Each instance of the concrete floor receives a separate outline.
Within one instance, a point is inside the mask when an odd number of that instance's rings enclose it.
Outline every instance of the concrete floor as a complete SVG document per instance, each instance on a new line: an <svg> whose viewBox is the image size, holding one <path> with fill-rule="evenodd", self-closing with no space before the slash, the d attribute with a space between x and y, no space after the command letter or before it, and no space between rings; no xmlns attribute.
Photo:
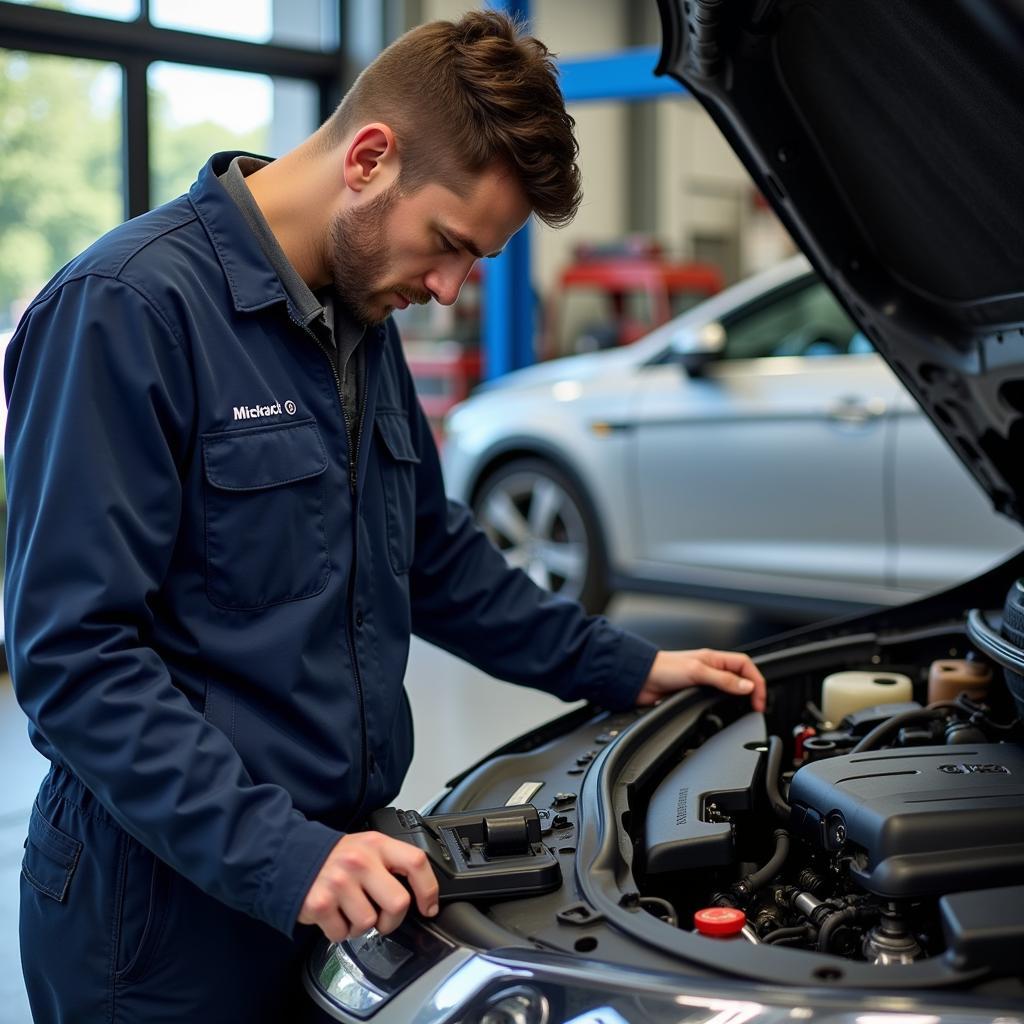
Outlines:
<svg viewBox="0 0 1024 1024"><path fill-rule="evenodd" d="M416 722L417 750L405 784L396 804L407 809L420 806L439 791L449 778L507 740L567 710L568 706L549 695L499 682L430 645L414 640L406 681ZM21 979L17 932L18 880L27 819L38 784L45 773L46 763L28 743L23 714L15 702L8 677L0 677L0 850L0 1024L27 1024L31 1021ZM608 614L615 622L642 635L664 648L683 649L701 646L732 648L779 630L777 625L747 616L742 610L659 598L627 597L614 600Z"/></svg>

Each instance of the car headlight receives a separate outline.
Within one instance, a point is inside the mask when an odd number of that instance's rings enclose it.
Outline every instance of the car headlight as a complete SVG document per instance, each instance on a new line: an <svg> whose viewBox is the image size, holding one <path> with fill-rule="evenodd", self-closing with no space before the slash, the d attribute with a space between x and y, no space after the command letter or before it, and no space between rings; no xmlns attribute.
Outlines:
<svg viewBox="0 0 1024 1024"><path fill-rule="evenodd" d="M356 938L339 943L320 942L307 962L306 989L323 1008L337 1007L357 1017L368 1017L391 998L452 952L453 947L422 928L407 923L393 934L384 937L374 929Z"/></svg>
<svg viewBox="0 0 1024 1024"><path fill-rule="evenodd" d="M386 999L386 994L371 983L348 954L342 944L335 944L330 947L315 976L316 983L321 992L334 1002L347 1009L357 1013L371 1011Z"/></svg>

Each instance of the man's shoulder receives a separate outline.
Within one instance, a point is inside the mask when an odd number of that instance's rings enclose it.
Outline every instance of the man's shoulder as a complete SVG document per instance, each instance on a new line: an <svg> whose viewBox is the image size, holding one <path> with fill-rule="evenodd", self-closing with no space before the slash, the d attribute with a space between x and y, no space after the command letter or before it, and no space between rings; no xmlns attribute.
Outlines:
<svg viewBox="0 0 1024 1024"><path fill-rule="evenodd" d="M158 280L172 274L175 264L191 265L200 248L210 246L187 197L183 196L149 212L122 223L102 236L60 270L37 297L33 305L43 302L71 283L85 279L103 279L135 287L147 279Z"/></svg>

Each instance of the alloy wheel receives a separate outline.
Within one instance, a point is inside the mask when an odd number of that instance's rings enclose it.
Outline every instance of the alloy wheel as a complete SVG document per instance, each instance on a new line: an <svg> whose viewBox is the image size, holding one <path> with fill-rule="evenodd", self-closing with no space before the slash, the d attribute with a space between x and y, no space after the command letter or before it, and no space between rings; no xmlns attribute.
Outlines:
<svg viewBox="0 0 1024 1024"><path fill-rule="evenodd" d="M507 474L499 474L486 484L480 494L476 509L477 521L513 567L521 568L540 586L571 599L580 600L586 582L590 549L588 534L580 508L562 484L538 469L520 469Z"/></svg>

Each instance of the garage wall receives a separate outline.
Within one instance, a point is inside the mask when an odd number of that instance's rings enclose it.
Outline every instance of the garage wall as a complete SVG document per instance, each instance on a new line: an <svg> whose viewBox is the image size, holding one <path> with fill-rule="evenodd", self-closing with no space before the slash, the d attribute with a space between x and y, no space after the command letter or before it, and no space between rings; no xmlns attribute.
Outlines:
<svg viewBox="0 0 1024 1024"><path fill-rule="evenodd" d="M756 200L756 192L747 173L703 108L693 99L659 101L657 105L658 158L657 204L664 233L670 237L680 257L703 259L719 264L730 281L772 265L796 250L775 215Z"/></svg>
<svg viewBox="0 0 1024 1024"><path fill-rule="evenodd" d="M629 182L627 171L627 105L620 103L572 104L569 109L575 119L584 192L583 203L575 221L567 227L556 231L541 224L535 225L534 274L536 286L544 293L563 267L572 261L573 248L581 241L613 241L622 237L629 229L627 221ZM562 57L606 52L623 47L626 36L627 5L618 0L533 0L534 32L555 53Z"/></svg>

